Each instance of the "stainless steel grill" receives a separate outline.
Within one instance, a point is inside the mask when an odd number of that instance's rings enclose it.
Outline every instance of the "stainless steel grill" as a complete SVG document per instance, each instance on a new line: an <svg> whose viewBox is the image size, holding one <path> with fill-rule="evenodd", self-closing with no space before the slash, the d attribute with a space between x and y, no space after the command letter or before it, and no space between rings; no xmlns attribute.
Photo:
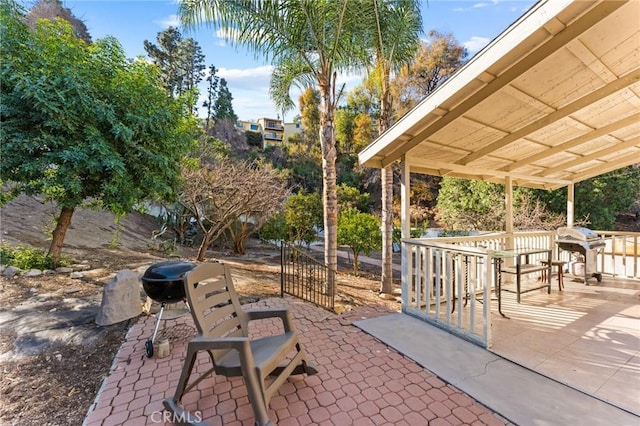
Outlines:
<svg viewBox="0 0 640 426"><path fill-rule="evenodd" d="M602 273L598 270L597 257L598 251L605 247L605 241L598 236L596 232L590 229L582 227L562 227L557 230L557 238L556 242L559 248L568 252L577 253L583 257L584 261L584 283L588 286L588 279L594 277L601 283L602 277Z"/></svg>

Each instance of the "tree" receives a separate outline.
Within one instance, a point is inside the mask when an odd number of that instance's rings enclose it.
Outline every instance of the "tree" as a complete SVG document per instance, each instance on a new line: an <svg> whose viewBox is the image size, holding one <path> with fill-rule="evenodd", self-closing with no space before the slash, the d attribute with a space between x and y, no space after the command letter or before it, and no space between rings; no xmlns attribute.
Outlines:
<svg viewBox="0 0 640 426"><path fill-rule="evenodd" d="M588 218L589 227L600 230L614 230L615 226L616 216L630 207L636 199L640 199L640 166L634 165L600 175L576 184L574 194L576 218ZM554 191L534 190L535 197L543 201L554 212L563 214L566 210L566 203L567 191L565 187Z"/></svg>
<svg viewBox="0 0 640 426"><path fill-rule="evenodd" d="M271 1L252 0L244 1L212 0L194 0L181 3L179 12L182 22L188 26L204 23L211 24L214 28L226 30L229 40L271 60L275 67L271 80L270 93L277 107L283 111L291 109L290 89L294 84L309 87L315 85L320 94L320 128L319 135L323 161L323 195L325 242L325 263L330 269L337 270L337 209L336 186L336 152L334 128L334 112L341 93L336 86L337 72L362 65L365 55L364 47L365 23L362 17L361 2L350 0L293 0Z"/></svg>
<svg viewBox="0 0 640 426"><path fill-rule="evenodd" d="M431 93L444 82L466 62L467 51L455 38L452 34L443 34L431 29L428 35L429 40L421 43L418 51L410 66L402 68L392 84L392 95L397 101L397 116L401 117Z"/></svg>
<svg viewBox="0 0 640 426"><path fill-rule="evenodd" d="M178 183L181 160L191 146L196 122L187 114L183 99L169 99L162 88L157 68L141 60L128 61L123 50L114 38L106 38L89 45L76 37L73 28L64 21L39 20L31 32L23 21L23 15L17 6L3 2L0 11L2 20L0 90L2 94L2 119L0 172L3 180L10 183L11 194L44 194L47 199L55 201L60 210L53 233L49 253L56 263L60 258L65 236L75 209L89 199L119 216L129 212L143 200L171 198Z"/></svg>
<svg viewBox="0 0 640 426"><path fill-rule="evenodd" d="M216 102L218 95L218 90L219 82L220 78L216 75L218 71L213 64L209 66L206 80L208 84L207 87L207 99L203 102L203 106L207 109L205 129L205 133L209 134L209 130L211 126L211 123L214 117L214 106Z"/></svg>
<svg viewBox="0 0 640 426"><path fill-rule="evenodd" d="M239 221L253 224L252 231L257 231L269 217L277 213L288 195L286 185L274 170L267 168L259 168L250 162L226 160L203 164L199 168L184 167L182 171L183 183L178 199L191 213L203 234L203 238L197 254L197 261L204 261L208 247ZM248 227L242 226L235 231L237 251L243 252L243 245Z"/></svg>
<svg viewBox="0 0 640 426"><path fill-rule="evenodd" d="M354 272L357 272L359 267L359 255L363 252L368 256L372 251L380 248L381 242L380 222L376 217L370 214L361 212L354 208L346 208L340 215L338 227L338 242L348 246L352 249L354 256Z"/></svg>
<svg viewBox="0 0 640 426"><path fill-rule="evenodd" d="M442 181L437 200L436 219L449 230L483 230L498 231L504 229L505 206L504 201L504 190L502 185L484 181L445 177Z"/></svg>
<svg viewBox="0 0 640 426"><path fill-rule="evenodd" d="M320 195L316 193L307 194L301 192L289 198L285 205L285 219L288 229L288 241L299 244L309 244L317 239L317 229L321 227L323 222L322 205L322 201Z"/></svg>
<svg viewBox="0 0 640 426"><path fill-rule="evenodd" d="M216 120L228 120L235 124L238 118L233 109L232 101L233 99L232 95L227 86L227 81L221 77L217 97L214 104L213 113Z"/></svg>
<svg viewBox="0 0 640 426"><path fill-rule="evenodd" d="M459 231L472 230L480 230L501 231L505 229L506 219L505 194L503 185L483 181L452 178L443 178L438 197L436 219L449 230ZM566 223L566 218L563 214L550 210L547 204L536 198L538 191L521 187L515 187L513 193L513 217L514 229L521 230L554 230ZM585 224L584 220L580 219L576 224Z"/></svg>
<svg viewBox="0 0 640 426"><path fill-rule="evenodd" d="M35 24L38 19L46 19L53 20L56 18L60 18L66 21L72 26L73 30L74 36L88 43L91 43L91 37L84 22L75 17L70 9L63 7L61 0L38 0L27 14L25 21L30 28L35 28Z"/></svg>
<svg viewBox="0 0 640 426"><path fill-rule="evenodd" d="M298 245L309 244L317 239L317 230L322 224L322 207L320 195L316 193L307 194L302 191L297 194L290 196L287 200L283 211L273 216L265 225L261 231L261 236L266 239L271 240L283 240Z"/></svg>
<svg viewBox="0 0 640 426"><path fill-rule="evenodd" d="M393 106L391 93L390 80L391 73L398 70L412 58L417 48L419 37L422 32L422 23L418 0L372 0L373 18L369 26L372 30L370 48L375 54L371 79L378 82L380 95L380 113L378 123L378 134L382 134L391 126L393 118ZM382 254L381 293L391 293L392 289L393 202L393 167L388 165L381 170L382 206Z"/></svg>
<svg viewBox="0 0 640 426"><path fill-rule="evenodd" d="M192 38L183 39L179 30L174 27L170 27L166 30L157 33L157 45L145 40L144 45L145 50L154 63L160 68L163 83L168 93L173 97L184 95L189 92L197 91L197 84L204 78L204 56L198 43ZM194 99L190 106L193 111L197 96L191 95Z"/></svg>
<svg viewBox="0 0 640 426"><path fill-rule="evenodd" d="M299 97L299 103L300 119L304 132L304 136L307 143L311 145L317 145L319 133L320 113L319 109L320 101L320 95L319 91L309 86Z"/></svg>

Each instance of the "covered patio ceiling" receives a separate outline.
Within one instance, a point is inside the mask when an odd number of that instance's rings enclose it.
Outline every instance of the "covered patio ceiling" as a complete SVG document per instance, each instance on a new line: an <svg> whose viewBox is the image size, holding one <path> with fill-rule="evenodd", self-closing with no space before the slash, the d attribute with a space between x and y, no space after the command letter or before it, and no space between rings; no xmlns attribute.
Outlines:
<svg viewBox="0 0 640 426"><path fill-rule="evenodd" d="M447 81L359 154L361 165L383 168L397 161L406 161L411 172L468 178L504 183L510 178L512 185L551 189L566 186L640 161L640 1L601 1L543 0L535 5Z"/></svg>

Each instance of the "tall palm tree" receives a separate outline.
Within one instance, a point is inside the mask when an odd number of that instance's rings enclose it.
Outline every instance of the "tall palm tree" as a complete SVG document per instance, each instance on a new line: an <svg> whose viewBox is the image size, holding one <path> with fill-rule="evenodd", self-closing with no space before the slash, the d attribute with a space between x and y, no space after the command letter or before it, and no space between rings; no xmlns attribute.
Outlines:
<svg viewBox="0 0 640 426"><path fill-rule="evenodd" d="M271 79L270 94L277 107L283 111L291 109L294 105L289 93L292 86L305 87L316 86L321 96L320 127L319 133L323 159L323 192L325 247L325 263L330 269L337 270L337 207L336 184L336 145L334 129L334 112L340 93L336 88L337 72L358 68L364 61L363 21L360 16L362 0L180 0L179 17L187 27L206 24L225 32L228 41L247 48L258 56L262 56L271 61L275 68Z"/></svg>
<svg viewBox="0 0 640 426"><path fill-rule="evenodd" d="M383 133L391 126L393 119L393 100L391 96L390 81L392 72L397 71L412 60L419 46L419 38L423 31L419 0L370 0L371 13L366 14L374 19L369 27L373 30L373 35L370 40L371 47L375 52L374 73L380 89L380 112L378 126L379 134ZM382 204L382 268L380 293L392 293L392 254L393 214L392 210L393 196L393 170L391 164L381 170Z"/></svg>

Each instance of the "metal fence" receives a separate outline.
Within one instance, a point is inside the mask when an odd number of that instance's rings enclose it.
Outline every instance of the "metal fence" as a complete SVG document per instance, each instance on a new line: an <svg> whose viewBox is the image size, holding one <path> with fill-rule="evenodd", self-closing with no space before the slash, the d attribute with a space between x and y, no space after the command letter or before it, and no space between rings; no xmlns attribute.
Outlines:
<svg viewBox="0 0 640 426"><path fill-rule="evenodd" d="M335 291L336 273L325 265L297 248L283 242L281 245L281 296L287 294L304 300L326 309L333 311L335 304Z"/></svg>

